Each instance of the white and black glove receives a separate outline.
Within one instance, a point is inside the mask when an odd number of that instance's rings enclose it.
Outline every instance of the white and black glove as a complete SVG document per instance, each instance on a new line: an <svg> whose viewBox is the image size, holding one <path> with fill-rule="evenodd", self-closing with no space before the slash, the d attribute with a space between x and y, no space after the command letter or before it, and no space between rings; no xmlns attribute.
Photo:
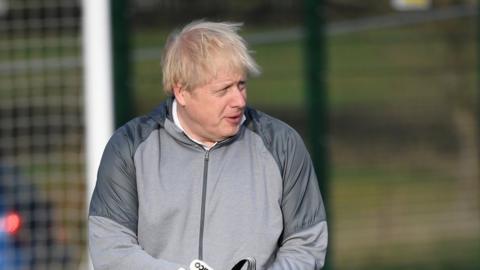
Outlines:
<svg viewBox="0 0 480 270"><path fill-rule="evenodd" d="M194 260L190 263L189 270L214 270L213 268L208 265L208 264L201 260L195 259L197 260Z"/></svg>
<svg viewBox="0 0 480 270"><path fill-rule="evenodd" d="M240 270L246 263L247 267L246 270L256 270L256 263L255 259L251 257L246 257L248 258L243 259L236 264L232 269L233 270ZM190 263L189 270L214 270L213 268L208 265L208 264L201 260L195 259ZM181 268L177 269L180 270L185 270L187 269Z"/></svg>
<svg viewBox="0 0 480 270"><path fill-rule="evenodd" d="M195 259L190 263L189 270L214 270L213 268L208 265L208 264L201 260ZM180 268L177 270L187 270L184 268Z"/></svg>

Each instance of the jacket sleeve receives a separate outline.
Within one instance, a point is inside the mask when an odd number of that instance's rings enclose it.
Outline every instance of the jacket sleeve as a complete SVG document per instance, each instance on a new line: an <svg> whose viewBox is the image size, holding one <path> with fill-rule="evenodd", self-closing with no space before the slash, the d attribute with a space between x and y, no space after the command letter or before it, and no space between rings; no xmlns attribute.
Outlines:
<svg viewBox="0 0 480 270"><path fill-rule="evenodd" d="M313 165L307 150L301 138L296 132L292 132L287 137L282 139L280 150L276 150L283 156L279 159L281 163L284 186L282 202L282 208L284 227L279 249L276 254L276 258L268 270L293 270L297 269L310 270L321 269L324 265L327 247L328 235L326 217L325 211L316 176Z"/></svg>
<svg viewBox="0 0 480 270"><path fill-rule="evenodd" d="M176 270L182 266L176 263L152 257L139 245L137 238L138 204L135 170L133 155L135 144L125 130L119 129L110 140L105 149L98 172L97 181L90 204L89 213L89 248L94 268L99 270L108 269L141 269Z"/></svg>

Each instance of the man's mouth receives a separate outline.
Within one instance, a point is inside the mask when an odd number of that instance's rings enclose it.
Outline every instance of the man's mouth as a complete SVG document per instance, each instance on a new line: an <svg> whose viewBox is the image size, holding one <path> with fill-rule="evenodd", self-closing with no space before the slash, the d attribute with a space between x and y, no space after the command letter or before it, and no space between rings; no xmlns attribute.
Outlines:
<svg viewBox="0 0 480 270"><path fill-rule="evenodd" d="M226 119L228 122L233 124L237 125L241 122L243 114L239 114L237 115L227 116Z"/></svg>

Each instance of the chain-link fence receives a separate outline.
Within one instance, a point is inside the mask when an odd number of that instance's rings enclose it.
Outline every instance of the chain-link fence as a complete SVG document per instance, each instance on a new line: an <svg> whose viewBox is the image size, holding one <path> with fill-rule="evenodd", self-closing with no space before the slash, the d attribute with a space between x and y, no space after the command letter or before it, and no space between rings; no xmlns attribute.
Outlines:
<svg viewBox="0 0 480 270"><path fill-rule="evenodd" d="M480 262L477 255L480 250L479 159L479 148L477 124L477 73L476 6L456 6L418 13L395 14L379 18L356 20L352 27L361 29L333 35L330 40L330 72L329 79L332 108L332 155L333 165L332 190L334 225L333 239L336 263L342 269L477 269Z"/></svg>
<svg viewBox="0 0 480 270"><path fill-rule="evenodd" d="M81 66L80 14L79 0L1 0L0 8L0 269L76 269L85 247L85 186L84 176L82 87Z"/></svg>

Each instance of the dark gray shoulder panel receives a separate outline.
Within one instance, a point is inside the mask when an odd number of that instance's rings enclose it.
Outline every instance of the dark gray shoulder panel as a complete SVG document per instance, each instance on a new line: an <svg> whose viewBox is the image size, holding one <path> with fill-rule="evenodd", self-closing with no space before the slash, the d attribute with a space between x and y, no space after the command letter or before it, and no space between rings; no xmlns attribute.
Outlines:
<svg viewBox="0 0 480 270"><path fill-rule="evenodd" d="M283 189L282 208L284 216L284 237L317 223L326 219L324 207L312 161L303 141L298 133L292 128L285 123L266 114L249 108L246 111L247 121L246 123L247 127L259 135L264 142L266 147L277 162L283 179Z"/></svg>
<svg viewBox="0 0 480 270"><path fill-rule="evenodd" d="M138 203L135 167L133 157L137 148L151 133L151 132L159 127L159 123L150 116L145 116L133 119L114 132L105 149L102 157L98 172L96 184L91 201L89 212L89 216L99 216L108 218L126 227L137 233Z"/></svg>
<svg viewBox="0 0 480 270"><path fill-rule="evenodd" d="M246 118L247 116L246 127L258 134L262 139L267 148L273 156L282 172L283 177L284 162L284 158L288 150L286 142L299 142L303 145L303 142L300 136L292 127L280 120L270 116L269 115L254 109L248 108L246 111Z"/></svg>

